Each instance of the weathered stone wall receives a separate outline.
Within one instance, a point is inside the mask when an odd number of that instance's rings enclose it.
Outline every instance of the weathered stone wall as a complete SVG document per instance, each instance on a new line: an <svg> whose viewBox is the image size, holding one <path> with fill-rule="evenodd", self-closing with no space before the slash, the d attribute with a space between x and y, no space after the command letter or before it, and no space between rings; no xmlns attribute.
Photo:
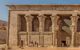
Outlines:
<svg viewBox="0 0 80 50"><path fill-rule="evenodd" d="M69 45L73 47L76 43L77 44L79 43L75 42L75 35L77 31L76 30L76 26L78 25L76 25L78 17L77 14L80 14L80 12L79 11L75 11L76 9L77 8L79 7L75 6L76 8L74 8L74 6L71 7L75 9L74 11L69 10L65 10L64 8L66 7L62 6L63 7L58 6L61 8L63 8L63 10L65 11L63 11L59 9L58 10L58 11L53 10L49 4L47 7L45 6L41 6L44 8L47 8L49 6L50 8L49 10L48 8L45 12L45 10L41 8L41 12L40 10L39 6L40 7L39 5L37 9L36 5L35 8L32 8L32 6L30 7L25 6L27 5L24 6L20 6L16 5L14 6L10 6L10 18L9 22L10 20L9 27L9 46L13 48L17 46L18 48L17 44L21 41L17 41L20 40L18 36L19 36L20 32L26 32L24 34L20 36L21 40L25 41L23 42L26 43L27 47L29 45L29 46L32 44L29 44L34 42L36 41L38 45L39 42L39 45L46 46L50 46L57 47L57 46L62 44L59 43L61 39L60 38L59 36L63 36L61 37L63 40L67 38L64 37L69 36L63 32L60 31L59 33L59 26L58 21L60 17L59 18L58 14L61 15L59 14L64 15L62 14L66 15L64 14L69 15L71 16L69 16L71 20L71 25L70 26L71 34L70 32L71 36L70 34L71 37L70 42L71 44ZM45 26L44 23L46 16L43 14L48 14L52 16L50 16L52 23L52 29L50 26L51 31L50 32L44 31ZM19 19L19 15L18 17L19 14L25 14L25 16L24 16L27 22L26 23L26 27L27 25L26 30L27 31L18 31L20 30L19 26L20 28L19 21L20 23ZM39 21L39 25L38 30L39 28L38 32L32 32L32 23L33 19L32 21L33 17L32 14L37 14L38 16L37 17ZM47 22L46 22L48 25L49 27L50 21L49 23ZM70 7L69 5L68 9ZM53 8L55 7L54 5ZM38 9L39 7L39 11ZM57 35L58 33L59 35ZM77 34L76 36L78 36ZM58 38L56 37L58 36ZM33 42L31 42L32 40ZM31 9L28 9L29 8ZM58 43L60 44L57 44Z"/></svg>

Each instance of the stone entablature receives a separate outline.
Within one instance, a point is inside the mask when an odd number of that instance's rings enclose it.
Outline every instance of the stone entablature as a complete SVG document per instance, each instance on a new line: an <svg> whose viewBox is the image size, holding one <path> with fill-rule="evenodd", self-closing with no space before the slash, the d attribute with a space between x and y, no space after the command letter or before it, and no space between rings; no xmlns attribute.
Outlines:
<svg viewBox="0 0 80 50"><path fill-rule="evenodd" d="M80 5L75 5L77 4L73 5L6 5L10 7L9 11L10 10L28 10L26 11L32 10L36 11L47 10L51 10L64 11L69 11L76 10L80 10Z"/></svg>

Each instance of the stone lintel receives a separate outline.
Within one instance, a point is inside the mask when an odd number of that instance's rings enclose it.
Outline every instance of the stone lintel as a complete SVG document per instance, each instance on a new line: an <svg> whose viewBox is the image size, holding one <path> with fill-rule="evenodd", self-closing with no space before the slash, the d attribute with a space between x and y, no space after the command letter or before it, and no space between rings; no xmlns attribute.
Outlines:
<svg viewBox="0 0 80 50"><path fill-rule="evenodd" d="M51 4L53 5L42 4L38 4L40 5L32 4L34 5L7 5L9 8L9 10L39 10L37 11L44 10L62 10L60 11L65 10L80 10L80 5L61 5L63 4L59 5Z"/></svg>

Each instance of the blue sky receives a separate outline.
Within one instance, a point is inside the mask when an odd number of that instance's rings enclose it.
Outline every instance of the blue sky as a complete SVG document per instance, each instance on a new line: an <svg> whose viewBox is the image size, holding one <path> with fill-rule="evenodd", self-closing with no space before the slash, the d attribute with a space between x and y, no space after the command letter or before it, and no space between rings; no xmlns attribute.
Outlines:
<svg viewBox="0 0 80 50"><path fill-rule="evenodd" d="M0 0L0 20L3 20L8 21L8 7L4 5L11 4L80 4L80 0Z"/></svg>

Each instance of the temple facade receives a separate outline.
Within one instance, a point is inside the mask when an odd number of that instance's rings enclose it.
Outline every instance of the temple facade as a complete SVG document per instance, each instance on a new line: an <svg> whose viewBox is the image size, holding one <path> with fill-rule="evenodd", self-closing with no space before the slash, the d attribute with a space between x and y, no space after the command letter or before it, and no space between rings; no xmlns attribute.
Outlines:
<svg viewBox="0 0 80 50"><path fill-rule="evenodd" d="M9 47L13 48L16 47L20 48L25 47L80 47L80 5L8 5L9 9L9 20L8 35L8 39L7 43Z"/></svg>

